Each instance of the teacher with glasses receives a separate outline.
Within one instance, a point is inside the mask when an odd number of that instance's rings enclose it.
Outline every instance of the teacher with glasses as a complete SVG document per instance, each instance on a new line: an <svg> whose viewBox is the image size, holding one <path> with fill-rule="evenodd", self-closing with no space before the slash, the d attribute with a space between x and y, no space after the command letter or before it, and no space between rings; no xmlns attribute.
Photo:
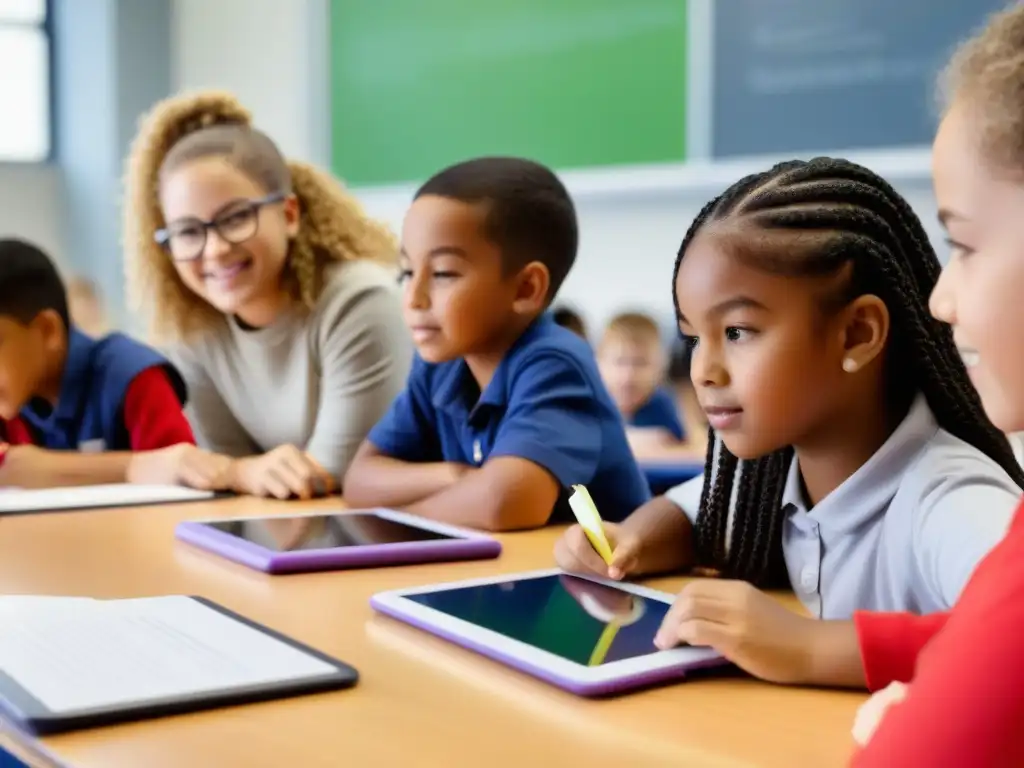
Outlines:
<svg viewBox="0 0 1024 768"><path fill-rule="evenodd" d="M126 263L129 299L146 316L153 341L163 346L182 373L189 390L188 413L200 443L209 450L233 458L219 485L228 491L281 498L308 498L337 490L355 450L403 387L412 356L395 279L396 243L385 227L369 218L333 177L308 165L286 161L272 140L251 125L250 113L227 93L205 92L159 102L144 121L128 158L125 216Z"/></svg>

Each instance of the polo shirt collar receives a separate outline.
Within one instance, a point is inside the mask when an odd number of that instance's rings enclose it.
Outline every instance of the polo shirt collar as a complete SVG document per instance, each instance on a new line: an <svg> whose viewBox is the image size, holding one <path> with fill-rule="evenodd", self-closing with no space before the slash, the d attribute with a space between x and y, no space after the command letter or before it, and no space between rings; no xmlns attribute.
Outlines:
<svg viewBox="0 0 1024 768"><path fill-rule="evenodd" d="M77 422L80 414L82 402L88 396L89 380L89 372L92 362L92 351L95 341L72 326L69 332L67 352L58 400L52 412L46 416L40 415L29 405L24 408L30 420L41 428L45 429L55 424L69 424Z"/></svg>
<svg viewBox="0 0 1024 768"><path fill-rule="evenodd" d="M823 535L842 535L855 530L886 510L899 488L904 474L909 470L940 428L923 395L918 393L903 421L869 460L811 510L807 510L797 459L791 462L782 498L784 508L788 506L791 517L808 519L819 525Z"/></svg>
<svg viewBox="0 0 1024 768"><path fill-rule="evenodd" d="M433 389L432 402L435 408L458 415L467 414L475 406L477 385L467 365L463 359L459 359L447 365L439 366L436 373L437 381Z"/></svg>
<svg viewBox="0 0 1024 768"><path fill-rule="evenodd" d="M453 413L471 416L481 407L505 408L508 404L510 371L519 352L533 340L555 325L553 320L546 314L536 319L520 336L501 359L487 388L481 393L465 361L461 359L441 368L431 401L436 408Z"/></svg>

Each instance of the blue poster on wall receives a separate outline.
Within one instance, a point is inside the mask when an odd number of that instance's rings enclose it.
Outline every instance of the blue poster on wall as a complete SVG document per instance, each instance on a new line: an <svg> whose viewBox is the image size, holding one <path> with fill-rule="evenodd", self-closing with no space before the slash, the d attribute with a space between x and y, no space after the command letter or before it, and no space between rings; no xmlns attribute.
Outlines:
<svg viewBox="0 0 1024 768"><path fill-rule="evenodd" d="M958 42L976 30L991 13L1006 6L1004 0L714 0L713 38L712 155L717 158L751 155L880 148L929 144L937 121L936 77Z"/></svg>

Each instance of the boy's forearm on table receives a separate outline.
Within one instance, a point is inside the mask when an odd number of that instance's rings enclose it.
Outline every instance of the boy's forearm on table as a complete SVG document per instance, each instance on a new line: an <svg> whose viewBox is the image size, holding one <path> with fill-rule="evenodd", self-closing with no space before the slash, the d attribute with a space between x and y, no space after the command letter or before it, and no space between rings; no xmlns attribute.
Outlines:
<svg viewBox="0 0 1024 768"><path fill-rule="evenodd" d="M41 449L34 454L33 459L46 462L44 467L25 465L12 448L11 452L0 466L0 485L33 488L119 483L126 482L128 468L133 454L129 452L82 453L71 451L56 451Z"/></svg>
<svg viewBox="0 0 1024 768"><path fill-rule="evenodd" d="M462 481L447 489L402 506L404 511L446 524L494 532L501 529L499 522L500 515L478 503L471 493L466 493L465 489L459 487Z"/></svg>
<svg viewBox="0 0 1024 768"><path fill-rule="evenodd" d="M466 469L457 480L446 488L404 508L409 512L450 524L494 532L503 532L537 528L547 524L558 497L558 485L545 471L521 459L513 457L498 457L483 467ZM532 473L539 473L542 477L530 477Z"/></svg>
<svg viewBox="0 0 1024 768"><path fill-rule="evenodd" d="M505 504L499 495L479 486L480 476L474 477L480 470L474 469L447 488L430 495L414 503L403 506L405 511L448 524L493 532L499 532L535 528L544 524L547 518L540 520L518 507L514 513L510 513L510 505Z"/></svg>
<svg viewBox="0 0 1024 768"><path fill-rule="evenodd" d="M456 482L461 472L454 464L443 462L415 463L379 455L355 459L349 472L345 478L344 493L346 501L350 506L378 506L405 507L427 498L447 488Z"/></svg>
<svg viewBox="0 0 1024 768"><path fill-rule="evenodd" d="M91 454L83 453L69 453L66 457L62 451L59 458L56 476L62 484L71 485L117 483L126 482L128 468L133 454L129 452L108 452Z"/></svg>

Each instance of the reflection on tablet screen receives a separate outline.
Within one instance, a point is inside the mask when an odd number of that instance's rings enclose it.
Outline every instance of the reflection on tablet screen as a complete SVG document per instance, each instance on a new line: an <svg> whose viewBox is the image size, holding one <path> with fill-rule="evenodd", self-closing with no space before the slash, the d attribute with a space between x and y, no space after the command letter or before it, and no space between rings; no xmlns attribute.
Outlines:
<svg viewBox="0 0 1024 768"><path fill-rule="evenodd" d="M409 600L554 654L575 663L591 666L628 659L657 652L653 639L669 607L666 603L649 599L618 589L597 584L577 577L555 574L541 577L407 596Z"/></svg>
<svg viewBox="0 0 1024 768"><path fill-rule="evenodd" d="M207 523L210 527L276 552L391 544L452 539L450 536L387 519L371 513L356 513L341 515L324 515L285 517L272 517Z"/></svg>

